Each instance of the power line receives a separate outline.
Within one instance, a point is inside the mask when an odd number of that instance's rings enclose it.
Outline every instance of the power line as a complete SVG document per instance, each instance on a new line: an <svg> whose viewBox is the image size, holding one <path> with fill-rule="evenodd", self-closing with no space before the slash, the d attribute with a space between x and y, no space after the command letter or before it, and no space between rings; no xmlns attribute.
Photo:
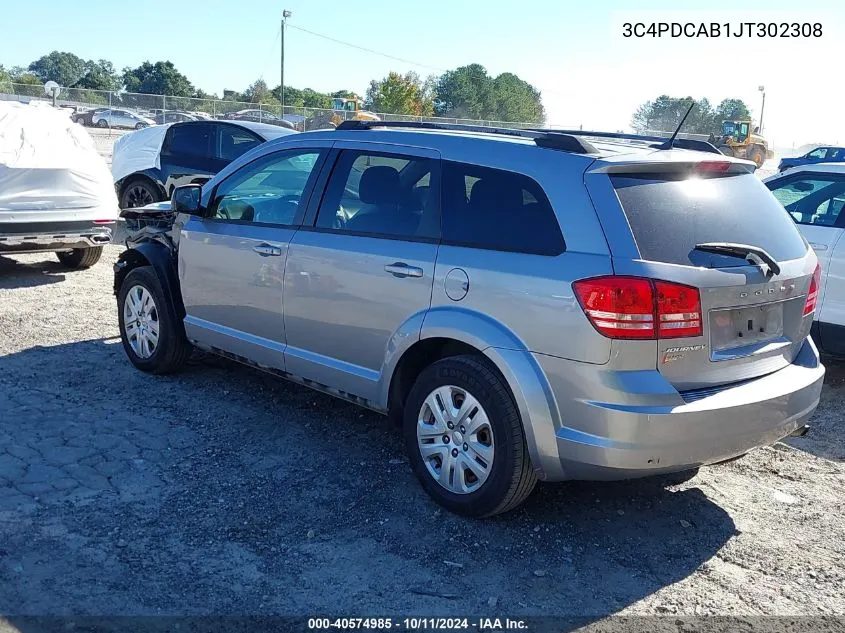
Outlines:
<svg viewBox="0 0 845 633"><path fill-rule="evenodd" d="M416 62L374 50L344 41L319 33L289 23L287 26L289 27L329 41L362 51L366 52L397 61L432 70L439 72L446 72L445 69L434 67L429 65Z"/></svg>

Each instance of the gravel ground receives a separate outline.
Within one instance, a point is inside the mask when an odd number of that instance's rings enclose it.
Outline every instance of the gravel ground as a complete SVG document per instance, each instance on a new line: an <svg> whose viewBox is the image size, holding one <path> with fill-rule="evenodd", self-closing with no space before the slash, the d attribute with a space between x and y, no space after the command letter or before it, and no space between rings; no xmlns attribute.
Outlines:
<svg viewBox="0 0 845 633"><path fill-rule="evenodd" d="M175 377L150 377L131 368L118 339L110 266L120 250L112 245L99 265L88 271L65 272L47 255L0 259L0 613L5 617L52 614L389 614L602 616L608 614L754 615L845 614L845 520L843 510L845 444L842 440L845 368L832 362L811 436L757 451L737 461L686 476L604 484L574 482L542 485L518 511L490 520L466 520L439 510L419 488L405 460L398 432L380 416L221 359L200 356Z"/></svg>

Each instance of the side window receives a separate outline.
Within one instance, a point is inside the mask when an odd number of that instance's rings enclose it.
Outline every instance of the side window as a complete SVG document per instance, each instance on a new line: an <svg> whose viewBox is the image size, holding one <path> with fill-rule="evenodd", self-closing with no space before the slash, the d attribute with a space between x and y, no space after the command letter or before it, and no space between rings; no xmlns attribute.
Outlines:
<svg viewBox="0 0 845 633"><path fill-rule="evenodd" d="M249 132L241 128L231 125L221 125L218 143L217 157L226 160L231 161L240 156L247 151L259 145L262 142Z"/></svg>
<svg viewBox="0 0 845 633"><path fill-rule="evenodd" d="M341 153L333 170L317 218L317 227L341 231L410 238L437 238L439 234L439 215L435 189L431 186L432 174L435 163L433 159L398 155L346 150Z"/></svg>
<svg viewBox="0 0 845 633"><path fill-rule="evenodd" d="M845 202L845 180L819 175L811 178L791 179L785 182L775 183L769 183L773 194L783 205L797 223L827 226L835 225Z"/></svg>
<svg viewBox="0 0 845 633"><path fill-rule="evenodd" d="M281 225L293 225L302 204L308 202L302 200L303 193L308 189L310 178L317 176L315 170L320 154L318 150L281 152L264 157L245 166L220 184L215 193L210 217L214 219Z"/></svg>
<svg viewBox="0 0 845 633"><path fill-rule="evenodd" d="M819 148L807 154L807 158L820 159L825 157L827 152L827 148Z"/></svg>
<svg viewBox="0 0 845 633"><path fill-rule="evenodd" d="M192 124L188 125L176 125L170 129L169 152L175 154L186 156L205 157L211 157L211 141L213 134L212 126L207 124L201 124L197 125Z"/></svg>
<svg viewBox="0 0 845 633"><path fill-rule="evenodd" d="M558 255L565 250L564 240L555 214L544 192L538 183L527 176L513 172L447 161L443 165L443 241L456 245L493 250L513 251L546 255Z"/></svg>

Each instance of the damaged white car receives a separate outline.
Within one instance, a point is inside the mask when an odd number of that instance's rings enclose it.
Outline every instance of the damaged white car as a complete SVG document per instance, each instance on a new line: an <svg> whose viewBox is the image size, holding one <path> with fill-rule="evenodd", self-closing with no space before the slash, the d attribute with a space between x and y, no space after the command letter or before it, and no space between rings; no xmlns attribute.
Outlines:
<svg viewBox="0 0 845 633"><path fill-rule="evenodd" d="M45 104L23 104L15 102L0 102L0 255L26 253L55 252L61 264L74 269L91 267L100 259L104 245L111 241L113 227L118 217L118 204L109 169L104 159L98 154L88 133L63 113Z"/></svg>

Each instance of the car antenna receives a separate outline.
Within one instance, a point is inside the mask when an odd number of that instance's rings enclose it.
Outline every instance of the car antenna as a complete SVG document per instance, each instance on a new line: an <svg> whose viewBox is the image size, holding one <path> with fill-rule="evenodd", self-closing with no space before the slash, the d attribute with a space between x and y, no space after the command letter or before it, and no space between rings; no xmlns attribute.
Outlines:
<svg viewBox="0 0 845 633"><path fill-rule="evenodd" d="M693 101L678 125L671 137L665 142L657 147L657 149L664 150L672 149L676 137L680 131L686 120L688 116L696 104L695 101Z"/></svg>

